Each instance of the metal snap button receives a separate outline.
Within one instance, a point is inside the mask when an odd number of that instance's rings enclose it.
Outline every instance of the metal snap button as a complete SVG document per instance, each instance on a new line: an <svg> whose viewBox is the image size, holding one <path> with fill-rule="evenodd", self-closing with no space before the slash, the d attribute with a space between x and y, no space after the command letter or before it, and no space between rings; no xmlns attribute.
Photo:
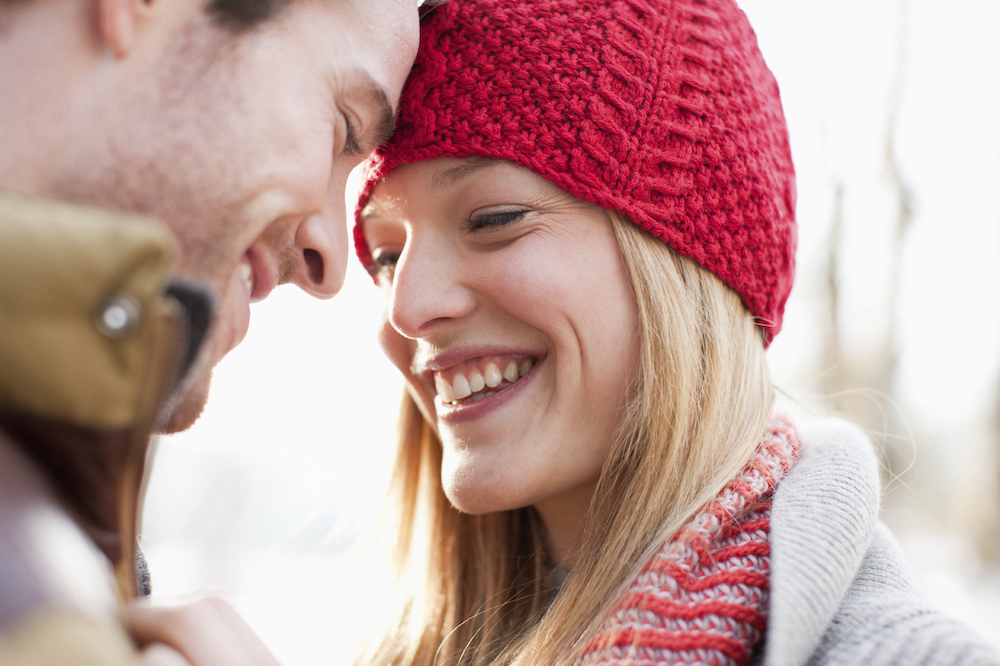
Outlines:
<svg viewBox="0 0 1000 666"><path fill-rule="evenodd" d="M96 318L96 325L99 331L110 339L118 340L127 337L139 329L141 323L142 311L140 303L133 297L123 292L119 292L110 297L98 310Z"/></svg>

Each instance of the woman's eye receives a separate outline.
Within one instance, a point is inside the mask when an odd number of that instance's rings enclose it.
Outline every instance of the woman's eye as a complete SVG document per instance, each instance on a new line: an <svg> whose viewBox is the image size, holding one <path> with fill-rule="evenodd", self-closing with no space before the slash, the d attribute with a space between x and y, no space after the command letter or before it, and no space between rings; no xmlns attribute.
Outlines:
<svg viewBox="0 0 1000 666"><path fill-rule="evenodd" d="M371 264L366 267L372 276L379 276L384 274L391 277L400 256L399 252L377 249L371 253Z"/></svg>
<svg viewBox="0 0 1000 666"><path fill-rule="evenodd" d="M477 215L465 220L465 228L470 231L483 230L494 228L498 228L522 219L528 211L524 210L514 210L510 211L494 212Z"/></svg>

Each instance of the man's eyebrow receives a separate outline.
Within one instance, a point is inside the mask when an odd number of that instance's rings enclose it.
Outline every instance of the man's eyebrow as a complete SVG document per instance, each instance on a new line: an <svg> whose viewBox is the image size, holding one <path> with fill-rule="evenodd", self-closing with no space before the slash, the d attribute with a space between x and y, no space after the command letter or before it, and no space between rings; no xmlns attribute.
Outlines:
<svg viewBox="0 0 1000 666"><path fill-rule="evenodd" d="M482 169L492 166L503 161L490 158L480 157L472 157L455 166L444 170L434 175L431 181L431 188L437 191L443 190L450 186L454 185L465 178Z"/></svg>

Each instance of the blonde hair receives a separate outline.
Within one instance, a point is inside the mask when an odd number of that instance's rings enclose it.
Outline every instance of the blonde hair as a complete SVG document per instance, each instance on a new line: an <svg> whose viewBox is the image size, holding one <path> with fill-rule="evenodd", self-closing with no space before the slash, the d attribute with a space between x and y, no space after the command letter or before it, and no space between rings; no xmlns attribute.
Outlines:
<svg viewBox="0 0 1000 666"><path fill-rule="evenodd" d="M446 499L441 484L441 446L411 397L404 397L389 507L396 517L392 532L396 571L402 598L388 628L356 662L405 666L565 664L573 662L598 631L612 605L645 561L748 463L765 428L774 400L760 333L739 297L708 271L678 255L615 212L610 217L638 306L641 335L641 358L633 393L612 441L592 503L581 559L558 591L548 583L553 566L545 550L545 528L533 507L478 516L459 513Z"/></svg>

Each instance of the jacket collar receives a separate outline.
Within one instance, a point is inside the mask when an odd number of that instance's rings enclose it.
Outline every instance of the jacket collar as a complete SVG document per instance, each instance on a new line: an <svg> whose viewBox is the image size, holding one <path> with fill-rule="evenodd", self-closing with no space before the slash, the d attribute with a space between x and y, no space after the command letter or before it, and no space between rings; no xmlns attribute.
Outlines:
<svg viewBox="0 0 1000 666"><path fill-rule="evenodd" d="M802 444L800 460L780 482L773 497L771 517L771 582L769 618L765 641L764 664L768 666L788 666L806 663L834 617L857 572L874 537L879 507L879 480L877 463L870 441L857 427L839 419L827 419L798 428Z"/></svg>
<svg viewBox="0 0 1000 666"><path fill-rule="evenodd" d="M178 248L168 229L146 217L54 201L0 193L0 424L47 476L84 529L112 561L127 570L118 580L131 586L137 498L148 440L165 400L192 359L208 325L210 305L204 293L193 287L170 287L170 271Z"/></svg>

